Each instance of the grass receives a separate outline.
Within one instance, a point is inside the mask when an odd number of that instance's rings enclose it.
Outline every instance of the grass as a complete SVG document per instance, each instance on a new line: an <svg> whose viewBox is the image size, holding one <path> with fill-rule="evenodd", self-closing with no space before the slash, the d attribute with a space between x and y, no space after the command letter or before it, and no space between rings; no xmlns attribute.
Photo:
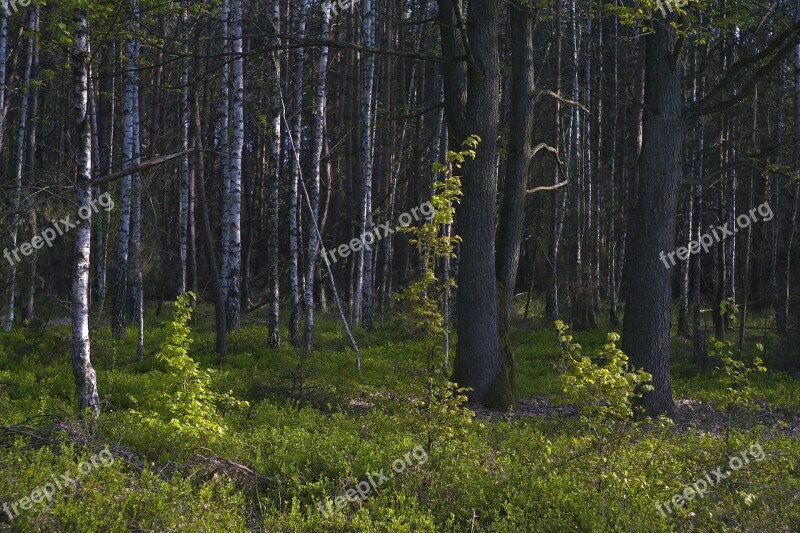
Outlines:
<svg viewBox="0 0 800 533"><path fill-rule="evenodd" d="M729 440L712 425L691 417L666 430L626 428L614 433L614 439L600 440L573 416L522 416L494 421L468 416L452 402L421 410L412 402L425 396L425 354L397 317L370 332L357 331L364 372L359 376L341 325L331 315L318 317L315 350L303 356L285 340L280 350L267 349L264 315L245 316L242 329L229 335L228 354L222 361L215 355L211 308L199 306L192 324L191 357L215 371L213 388L250 402L249 408L224 411L227 432L205 438L185 438L167 424L143 429L131 411L157 395L164 372L153 356L165 338L164 319L147 310L144 362L135 361L135 336L131 330L124 341L113 341L107 325L93 330L92 355L103 405L103 415L91 429L75 418L69 327L50 327L40 331L18 330L0 336L0 504L18 502L53 476L77 471L81 461L107 444L116 455L114 465L91 472L53 498L11 517L0 511L0 528L15 531L126 531L131 530L249 531L796 531L800 522L800 449L796 414L800 409L800 379L774 371L752 380L759 408L735 417ZM549 403L563 402L557 365L561 350L554 330L540 318L540 303L534 302L534 318L517 322L512 335L520 394ZM722 400L727 392L710 373L698 373L690 361L690 343L676 337L673 341L673 396L706 405L703 416L716 414L708 405ZM764 449L764 460L750 462L704 495L663 516L655 507L756 442ZM317 508L406 454L417 446L426 448L428 461L411 466L385 484L325 519ZM606 341L607 323L574 336L589 353Z"/></svg>

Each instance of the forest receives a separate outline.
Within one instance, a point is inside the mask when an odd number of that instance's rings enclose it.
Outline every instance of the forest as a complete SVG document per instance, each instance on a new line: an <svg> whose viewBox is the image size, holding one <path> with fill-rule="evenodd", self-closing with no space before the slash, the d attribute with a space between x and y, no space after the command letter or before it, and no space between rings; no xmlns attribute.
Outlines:
<svg viewBox="0 0 800 533"><path fill-rule="evenodd" d="M800 532L800 1L774 0L0 0L0 531L386 532Z"/></svg>

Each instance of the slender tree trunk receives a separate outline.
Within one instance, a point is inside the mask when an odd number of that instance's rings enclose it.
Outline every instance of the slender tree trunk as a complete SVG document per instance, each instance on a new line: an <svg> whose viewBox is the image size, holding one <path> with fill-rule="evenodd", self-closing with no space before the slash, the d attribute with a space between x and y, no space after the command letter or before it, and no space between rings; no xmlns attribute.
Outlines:
<svg viewBox="0 0 800 533"><path fill-rule="evenodd" d="M679 334L686 337L690 336L688 323L689 317L689 307L690 275L692 256L688 256L685 261L680 261L679 270L679 280L680 284L678 330ZM693 202L693 196L690 191L684 203L686 207L681 234L683 238L680 244L687 244L692 240L693 216L694 207Z"/></svg>
<svg viewBox="0 0 800 533"><path fill-rule="evenodd" d="M228 293L230 281L229 268L230 236L231 202L231 154L230 131L230 110L231 106L230 89L230 63L227 59L223 64L221 71L219 113L219 150L221 154L220 162L222 179L221 202L221 216L220 263L219 270L222 298L226 305L225 315L226 331L230 329L227 314ZM221 29L222 51L223 57L229 57L231 46L229 35L229 27L231 15L230 0L221 0Z"/></svg>
<svg viewBox="0 0 800 533"><path fill-rule="evenodd" d="M28 19L26 27L29 33L26 42L26 52L22 82L23 86L19 112L19 121L17 137L14 180L13 213L11 223L10 248L16 249L21 213L23 174L26 159L28 111L31 93L31 75L34 52L34 43L33 32L37 25L38 9L34 8L28 11ZM9 271L7 286L7 300L5 316L1 329L6 332L11 330L15 317L17 264L13 263Z"/></svg>
<svg viewBox="0 0 800 533"><path fill-rule="evenodd" d="M303 346L307 350L311 350L313 346L314 308L314 287L317 256L320 243L318 234L315 228L319 218L320 202L320 176L327 94L328 46L321 46L318 65L311 140L312 144L310 172L308 192L311 212L308 223L308 243L306 263L306 274L304 296L305 317ZM320 38L325 41L329 36L331 2L327 0L322 4L322 12Z"/></svg>
<svg viewBox="0 0 800 533"><path fill-rule="evenodd" d="M226 311L227 326L229 331L239 329L240 321L241 251L241 207L242 159L244 143L244 68L242 32L243 28L242 0L231 0L231 52L233 56L232 65L232 131L230 153L230 170L228 191L230 196L229 209L228 230L227 276Z"/></svg>
<svg viewBox="0 0 800 533"><path fill-rule="evenodd" d="M6 74L7 50L7 34L8 26L7 15L5 9L0 8L0 158L2 158L3 151L4 129L5 90Z"/></svg>
<svg viewBox="0 0 800 533"><path fill-rule="evenodd" d="M373 230L372 213L373 149L373 93L375 62L375 54L365 54L362 58L360 121L361 151L362 199L359 227L362 235L366 235ZM356 314L360 307L363 320L362 325L367 331L373 328L373 254L372 245L364 245L358 259L356 283ZM364 0L363 22L364 46L373 49L375 42L375 15L372 0Z"/></svg>
<svg viewBox="0 0 800 533"><path fill-rule="evenodd" d="M81 411L89 410L94 417L99 413L99 397L97 388L96 375L91 363L90 353L91 349L89 331L89 280L91 237L91 223L79 224L74 230L75 238L71 296L72 348L72 367L77 389L78 407ZM92 176L91 161L91 131L88 110L89 77L88 64L90 54L87 18L85 9L75 9L73 16L74 29L73 38L73 91L74 101L73 108L76 131L76 161L77 175L76 192L79 208L91 213L92 190L90 184Z"/></svg>
<svg viewBox="0 0 800 533"><path fill-rule="evenodd" d="M294 118L291 130L293 151L289 177L289 232L290 266L289 272L290 284L291 306L289 324L289 334L290 342L296 347L299 343L298 333L301 309L300 304L300 283L299 278L300 270L299 235L300 227L298 217L299 183L300 171L298 164L302 147L302 123L305 56L305 47L299 47L296 51L294 77L294 91L293 96ZM306 34L306 15L309 5L307 0L302 0L298 16L297 34L299 39L304 39Z"/></svg>
<svg viewBox="0 0 800 533"><path fill-rule="evenodd" d="M268 345L272 348L278 348L280 344L280 330L279 317L280 307L279 258L279 199L282 133L281 122L281 115L282 105L280 91L281 76L280 61L277 52L272 52L272 63L274 70L271 105L274 114L271 121L272 139L270 145L269 184L268 202L269 224L268 281L269 304L268 321ZM272 26L271 30L275 35L280 34L280 4L278 0L274 0L272 4L271 22ZM273 39L274 45L280 45L279 39Z"/></svg>
<svg viewBox="0 0 800 533"><path fill-rule="evenodd" d="M121 179L117 257L112 308L111 326L114 337L122 340L126 335L125 327L126 321L125 312L126 308L128 257L131 228L131 208L132 176L127 176ZM123 101L123 119L122 162L123 169L129 169L135 165L135 155L140 151L135 142L135 125L138 121L137 110L138 91L139 45L137 38L133 36L127 40L125 51L126 67L124 76Z"/></svg>
<svg viewBox="0 0 800 533"><path fill-rule="evenodd" d="M194 143L196 162L197 191L202 213L204 234L206 239L206 250L208 263L211 274L214 297L215 322L216 330L215 351L220 356L226 355L226 338L227 328L225 316L225 301L223 296L222 281L219 269L220 262L215 251L214 234L211 227L209 209L205 191L205 168L203 156L203 134L200 116L200 105L196 89L192 98L193 107L192 112L194 127Z"/></svg>
<svg viewBox="0 0 800 533"><path fill-rule="evenodd" d="M181 178L180 189L179 228L180 248L180 275L178 291L180 295L187 291L189 272L189 215L190 193L190 156L188 153L181 158L180 171ZM186 57L181 60L180 78L181 82L180 105L181 139L181 150L187 153L190 145L189 134L190 114L189 90L190 58ZM184 0L182 15L182 39L185 44L183 48L185 54L188 50L187 46L188 42L187 27L189 23L189 0Z"/></svg>

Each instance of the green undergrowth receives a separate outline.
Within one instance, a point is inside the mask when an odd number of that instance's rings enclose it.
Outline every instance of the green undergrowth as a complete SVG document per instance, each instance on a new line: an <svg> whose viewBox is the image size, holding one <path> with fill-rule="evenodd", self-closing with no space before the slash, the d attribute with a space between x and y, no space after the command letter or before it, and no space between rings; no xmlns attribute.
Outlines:
<svg viewBox="0 0 800 533"><path fill-rule="evenodd" d="M624 365L607 332L616 330L604 324L592 331L571 333L581 349L573 353L572 379L563 380L564 357L556 330L538 315L513 330L518 385L523 398L536 397L560 407L544 416L474 418L445 386L430 405L424 344L406 333L400 320L389 317L372 332L357 331L363 372L359 377L341 325L328 315L319 316L315 350L303 355L286 341L278 350L269 350L262 314L246 315L242 329L229 335L228 354L222 361L215 355L211 308L198 306L191 320L187 355L199 365L187 375L173 372L159 355L170 335L171 305L159 318L148 308L144 362L135 361L135 335L114 342L106 326L94 331L92 353L104 409L92 430L75 422L73 381L69 360L70 330L65 326L0 334L0 504L19 502L53 477L77 472L81 463L107 444L116 458L111 466L98 468L12 519L0 509L0 531L499 531L794 531L800 522L800 438L767 416L762 423L734 424L728 435L709 426L664 425L634 417L626 402L634 396L624 384ZM750 377L754 408L797 413L800 408L799 379L771 371ZM690 372L688 358L679 353L674 364L684 365L673 381L675 398L716 404L727 398L725 385L712 373ZM663 515L655 505L669 500L755 444L764 451L763 460L749 462L707 491ZM363 497L354 497L337 510L335 499L418 448L426 450L426 462L415 461ZM177 425L171 420L198 399L210 424ZM183 380L201 378L183 404L168 406L158 399L182 384ZM582 418L563 407L567 397L590 406ZM611 404L597 403L598 391L613 395ZM317 504L332 504L333 512L324 517ZM577 375L605 380L591 387ZM615 406L610 419L605 405Z"/></svg>

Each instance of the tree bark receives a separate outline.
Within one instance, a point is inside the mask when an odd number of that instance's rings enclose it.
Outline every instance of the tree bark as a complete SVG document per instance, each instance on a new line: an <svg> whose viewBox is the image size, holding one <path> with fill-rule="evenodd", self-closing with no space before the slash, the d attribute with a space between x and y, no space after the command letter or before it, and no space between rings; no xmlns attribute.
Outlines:
<svg viewBox="0 0 800 533"><path fill-rule="evenodd" d="M89 280L91 237L91 224L87 222L78 225L75 229L75 238L71 296L72 350L72 367L77 389L78 407L81 411L89 410L91 415L96 416L99 412L99 399L95 372L92 366L90 355L91 349L89 331ZM88 114L88 98L89 86L88 63L90 55L87 17L85 9L75 9L73 16L75 27L73 35L73 108L76 131L76 161L77 175L76 192L79 208L91 214L92 189L90 184L92 176L91 163L91 137L90 118Z"/></svg>
<svg viewBox="0 0 800 533"><path fill-rule="evenodd" d="M13 249L17 247L17 242L21 211L23 172L25 167L28 112L31 93L31 75L34 51L34 44L33 33L38 16L38 9L34 8L29 10L26 28L29 32L26 42L26 51L22 82L23 86L19 112L19 118L16 148L14 181L13 212L11 224L10 247ZM17 263L12 263L7 280L6 309L1 331L9 332L12 328L15 316Z"/></svg>
<svg viewBox="0 0 800 533"><path fill-rule="evenodd" d="M460 2L439 0L439 14L443 54L458 50L467 53L466 65L445 64L445 109L451 138L461 141L474 134L481 138L474 161L467 160L462 168L463 200L457 208L458 228L462 238L457 279L458 288L456 318L458 341L452 379L459 385L473 389L467 395L471 402L481 402L490 407L506 409L516 404L513 361L501 355L499 339L498 310L495 259L495 203L497 192L497 127L499 120L499 95L498 0L472 0L465 26L461 21ZM468 42L470 48L465 51L462 42Z"/></svg>
<svg viewBox="0 0 800 533"><path fill-rule="evenodd" d="M314 308L314 294L316 263L320 242L316 227L319 218L321 158L322 153L327 95L328 46L321 46L319 55L314 106L312 133L311 169L308 190L310 210L306 265L306 274L304 295L305 317L303 346L307 350L311 350L313 346ZM326 1L322 7L321 32L321 39L328 39L329 32L331 1Z"/></svg>
<svg viewBox="0 0 800 533"><path fill-rule="evenodd" d="M645 36L645 90L642 152L640 162L641 176L635 221L637 229L629 248L630 265L622 339L624 352L630 355L632 364L652 374L654 390L643 394L643 405L649 413L672 413L674 409L671 392L669 362L670 358L671 272L660 260L659 255L674 249L677 203L677 192L682 173L682 135L683 129L680 72L672 62L673 49L675 45L675 31L664 17L657 15L653 20L654 32Z"/></svg>

